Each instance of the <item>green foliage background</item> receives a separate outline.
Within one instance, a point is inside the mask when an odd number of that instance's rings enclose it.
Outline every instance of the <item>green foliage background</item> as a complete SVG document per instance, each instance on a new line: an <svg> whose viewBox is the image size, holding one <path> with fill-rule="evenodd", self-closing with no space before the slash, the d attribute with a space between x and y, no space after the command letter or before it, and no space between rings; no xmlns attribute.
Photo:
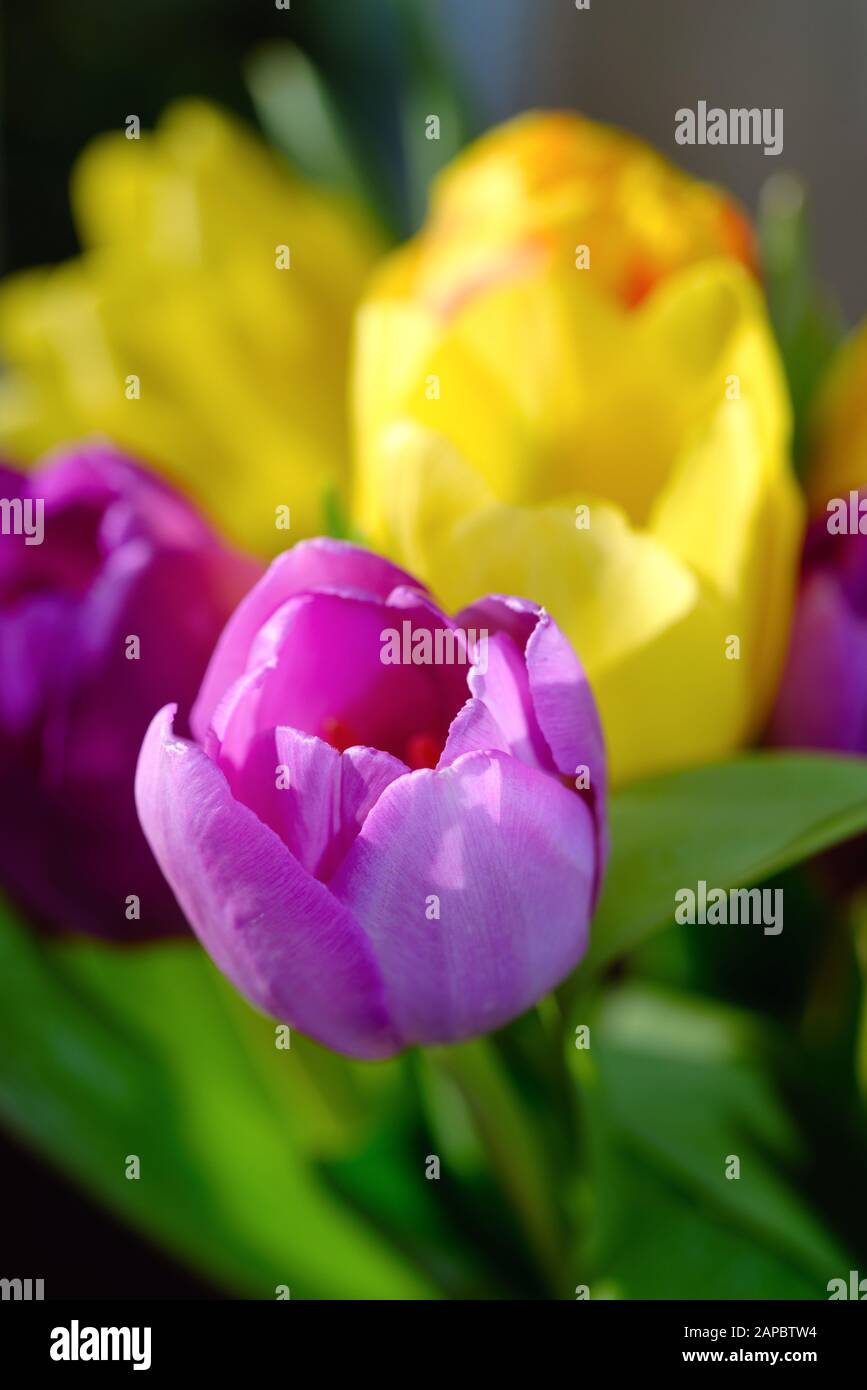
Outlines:
<svg viewBox="0 0 867 1390"><path fill-rule="evenodd" d="M46 941L5 912L0 933L0 1111L7 1124L134 1225L236 1295L269 1299L283 1283L301 1298L571 1297L580 1283L595 1297L822 1298L829 1279L866 1264L867 1219L861 1195L867 1148L863 1086L867 1076L862 984L856 964L860 925L836 917L795 867L842 838L867 829L867 762L767 754L635 785L612 798L614 855L588 958L558 994L499 1034L463 1046L419 1051L385 1064L350 1063L295 1035L288 1051L275 1047L275 1028L237 997L193 941L122 950L91 942ZM674 890L703 877L716 886L747 885L786 872L784 933L769 938L753 927L673 927ZM576 1025L590 1026L590 1050L574 1047ZM141 1179L126 1180L126 1158L141 1158ZM439 1182L424 1177L431 1154L443 1163ZM729 1154L740 1158L740 1180L724 1177Z"/></svg>

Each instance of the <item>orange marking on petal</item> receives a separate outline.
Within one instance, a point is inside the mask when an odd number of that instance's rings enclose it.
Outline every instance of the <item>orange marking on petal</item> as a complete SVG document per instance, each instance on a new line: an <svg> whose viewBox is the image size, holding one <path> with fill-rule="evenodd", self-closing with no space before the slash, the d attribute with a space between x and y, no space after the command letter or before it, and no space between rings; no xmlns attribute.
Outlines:
<svg viewBox="0 0 867 1390"><path fill-rule="evenodd" d="M621 297L627 308L636 308L662 277L662 272L649 258L636 256L629 266L621 292Z"/></svg>

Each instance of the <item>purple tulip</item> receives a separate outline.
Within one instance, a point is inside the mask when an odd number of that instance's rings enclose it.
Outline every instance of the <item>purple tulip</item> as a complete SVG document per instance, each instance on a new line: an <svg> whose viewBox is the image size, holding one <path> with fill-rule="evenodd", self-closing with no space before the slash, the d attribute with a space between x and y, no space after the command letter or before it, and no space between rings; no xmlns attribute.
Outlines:
<svg viewBox="0 0 867 1390"><path fill-rule="evenodd" d="M367 1059L389 1055L410 1044L453 1041L494 1029L526 1009L560 981L582 957L605 862L605 758L599 722L589 685L570 646L546 613L519 599L490 597L450 621L410 577L382 559L344 542L320 540L300 544L277 559L231 618L216 648L192 715L193 742L174 732L172 705L155 717L142 748L135 786L145 834L198 935L220 968L254 1005L338 1050Z"/></svg>
<svg viewBox="0 0 867 1390"><path fill-rule="evenodd" d="M771 742L782 746L828 750L867 755L867 537L854 526L848 533L836 534L828 530L828 517L815 521L808 532L788 655L771 726Z"/></svg>
<svg viewBox="0 0 867 1390"><path fill-rule="evenodd" d="M226 548L181 497L103 443L91 442L54 456L28 475L0 468L0 768L4 789L0 813L0 888L44 926L126 941L188 930L141 831L134 804L133 781L139 746L153 714L171 697L189 709L218 636L229 614L262 572L261 566Z"/></svg>

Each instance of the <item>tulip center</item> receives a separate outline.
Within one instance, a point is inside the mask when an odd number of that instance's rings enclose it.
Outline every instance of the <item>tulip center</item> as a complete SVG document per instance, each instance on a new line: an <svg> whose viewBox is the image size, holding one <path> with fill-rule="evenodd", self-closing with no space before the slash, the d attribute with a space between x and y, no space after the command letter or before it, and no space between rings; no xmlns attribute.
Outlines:
<svg viewBox="0 0 867 1390"><path fill-rule="evenodd" d="M443 747L443 739L430 730L411 734L407 737L399 755L411 770L436 767ZM336 716L327 716L322 722L319 733L320 737L341 753L353 746L364 744L365 740L354 733L346 721Z"/></svg>
<svg viewBox="0 0 867 1390"><path fill-rule="evenodd" d="M435 768L439 759L442 746L441 740L437 739L432 733L417 733L408 739L404 760L411 769Z"/></svg>
<svg viewBox="0 0 867 1390"><path fill-rule="evenodd" d="M279 660L271 666L258 701L256 718L261 727L287 726L314 735L341 753L354 746L389 754L411 769L436 767L453 720L468 698L468 659L456 642L440 651L434 640L439 628L426 610L405 605L395 611L378 602L349 599L342 594L317 593L289 606L282 618L286 629L279 634ZM397 629L409 628L414 640L398 645L397 660L390 641Z"/></svg>
<svg viewBox="0 0 867 1390"><path fill-rule="evenodd" d="M329 716L323 719L319 736L342 754L348 748L360 742L358 738L354 737L345 721L335 716Z"/></svg>

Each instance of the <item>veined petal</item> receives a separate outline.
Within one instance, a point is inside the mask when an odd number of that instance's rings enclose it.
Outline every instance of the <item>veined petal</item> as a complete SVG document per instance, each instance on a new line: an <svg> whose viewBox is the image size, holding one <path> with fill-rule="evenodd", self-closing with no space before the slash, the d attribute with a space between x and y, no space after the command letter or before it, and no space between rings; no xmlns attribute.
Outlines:
<svg viewBox="0 0 867 1390"><path fill-rule="evenodd" d="M420 587L401 569L371 552L343 541L320 538L315 540L300 542L273 562L263 579L236 609L219 639L195 705L191 722L196 738L204 742L215 708L230 687L246 670L252 646L261 628L288 599L313 590L347 590L359 595L384 600L398 586Z"/></svg>
<svg viewBox="0 0 867 1390"><path fill-rule="evenodd" d="M457 621L487 627L502 640L508 633L513 649L520 652L520 667L511 666L510 673L513 684L512 709L525 711L526 738L535 752L535 764L574 780L580 768L586 767L589 777L587 796L597 823L597 891L601 884L608 852L608 840L605 816L607 770L604 740L598 711L590 684L575 651L550 615L529 602L506 596L490 595L459 613ZM497 691L491 687L491 708L498 713ZM480 679L473 687L478 694L483 686Z"/></svg>
<svg viewBox="0 0 867 1390"><path fill-rule="evenodd" d="M227 776L233 795L276 832L305 869L316 878L325 881L339 863L382 791L394 780L410 771L405 764L381 750L353 746L341 752L319 738L288 727L265 731L253 740L241 765L235 768L218 759Z"/></svg>
<svg viewBox="0 0 867 1390"><path fill-rule="evenodd" d="M466 753L482 751L500 751L508 754L510 750L507 739L488 706L480 699L471 696L457 714L450 727L446 743L437 765L438 770L449 766Z"/></svg>
<svg viewBox="0 0 867 1390"><path fill-rule="evenodd" d="M471 693L487 706L505 736L508 751L528 765L549 772L553 770L550 754L540 731L531 699L526 661L523 650L506 632L495 632L487 637L485 670L477 666L470 671L469 682Z"/></svg>
<svg viewBox="0 0 867 1390"><path fill-rule="evenodd" d="M466 697L466 667L383 660L385 637L393 627L395 611L379 600L320 590L290 598L259 631L250 649L251 671L238 679L216 708L205 747L211 752L219 740L221 761L242 765L252 738L276 727L291 727L322 738L341 749L356 745L380 748L407 762L413 740L420 736L430 741L439 754L452 719Z"/></svg>
<svg viewBox="0 0 867 1390"><path fill-rule="evenodd" d="M154 719L143 744L136 779L136 801L144 832L192 927L221 970L253 1004L331 1047L359 1057L384 1057L398 1047L385 1004L382 979L370 943L349 910L303 868L273 831L232 797L226 778L200 747L173 735L173 706L167 706Z"/></svg>
<svg viewBox="0 0 867 1390"><path fill-rule="evenodd" d="M595 863L595 829L588 805L554 779L499 753L470 753L442 771L421 770L393 782L380 797L329 886L368 933L383 975L390 1013L404 1043L454 1041L498 1027L534 1003L576 965L586 948Z"/></svg>

